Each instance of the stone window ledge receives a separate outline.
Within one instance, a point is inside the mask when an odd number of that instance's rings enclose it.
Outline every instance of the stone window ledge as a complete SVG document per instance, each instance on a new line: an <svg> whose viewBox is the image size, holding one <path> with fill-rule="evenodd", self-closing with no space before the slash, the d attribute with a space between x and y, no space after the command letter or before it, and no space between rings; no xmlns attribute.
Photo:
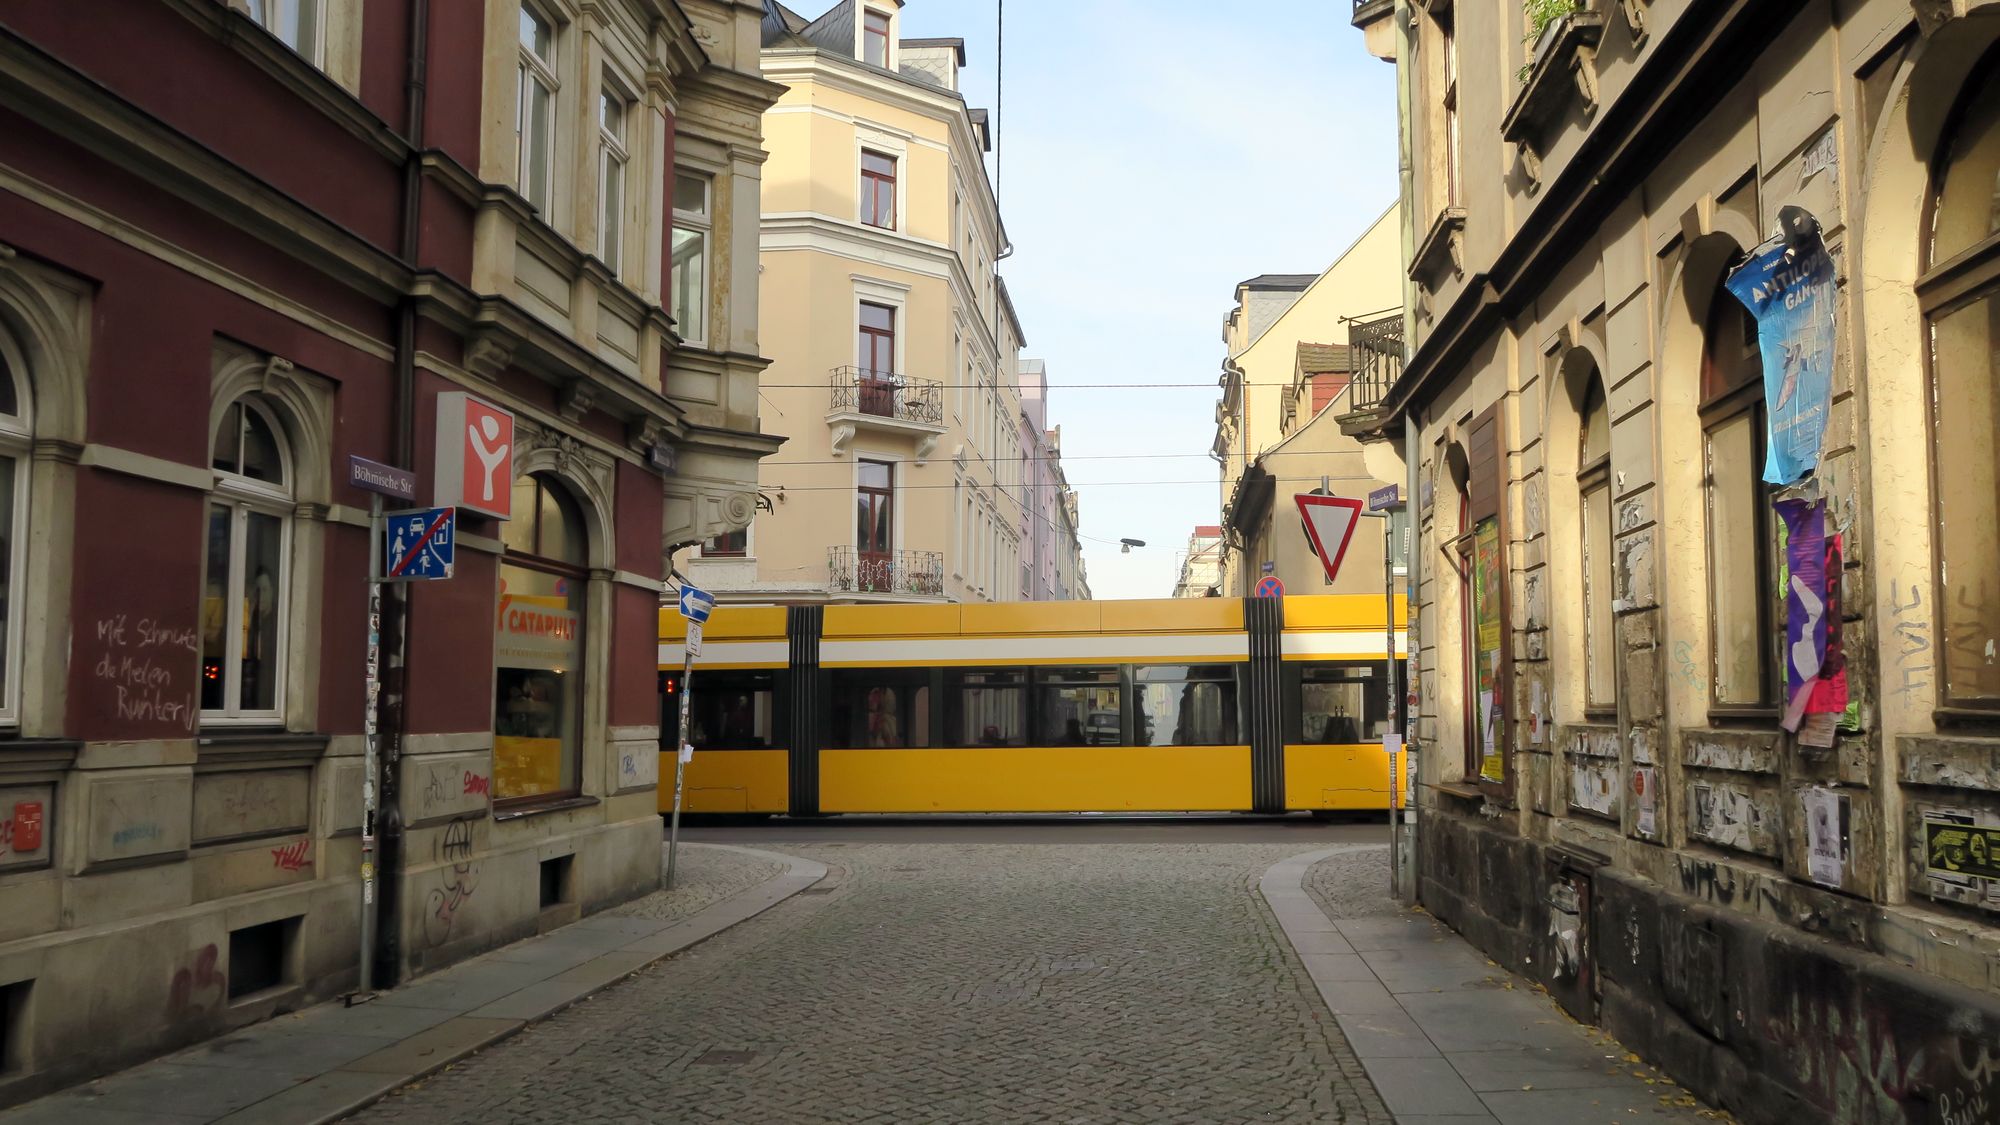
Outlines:
<svg viewBox="0 0 2000 1125"><path fill-rule="evenodd" d="M1581 0L1576 11L1546 28L1536 44L1522 88L1502 121L1503 140L1540 156L1546 132L1563 115L1573 96L1581 101L1586 113L1594 111L1599 99L1594 61L1595 49L1603 34L1605 15L1594 0Z"/></svg>

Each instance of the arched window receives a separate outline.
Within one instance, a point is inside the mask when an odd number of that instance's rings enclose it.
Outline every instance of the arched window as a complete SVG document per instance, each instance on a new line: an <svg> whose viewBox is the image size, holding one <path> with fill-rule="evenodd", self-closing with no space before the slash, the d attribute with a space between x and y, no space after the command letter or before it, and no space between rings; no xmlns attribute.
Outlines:
<svg viewBox="0 0 2000 1125"><path fill-rule="evenodd" d="M18 724L19 670L21 659L21 615L14 612L19 607L28 511L27 494L29 456L32 428L24 371L19 370L4 346L0 346L0 726Z"/></svg>
<svg viewBox="0 0 2000 1125"><path fill-rule="evenodd" d="M257 721L274 722L281 720L290 521L294 503L291 458L283 431L267 405L248 395L226 408L213 439L212 456L215 484L209 508L203 590L201 710L203 722Z"/></svg>
<svg viewBox="0 0 2000 1125"><path fill-rule="evenodd" d="M1783 626L1782 600L1777 591L1770 489L1762 480L1767 428L1756 319L1734 295L1718 284L1704 326L1700 416L1704 440L1703 483L1707 525L1712 666L1711 710L1721 716L1764 717L1778 706L1783 663L1777 657Z"/></svg>
<svg viewBox="0 0 2000 1125"><path fill-rule="evenodd" d="M572 796L579 791L584 638L587 574L586 524L581 510L563 485L546 473L521 476L514 483L511 520L502 526L503 555L496 632L496 699L493 791L496 802Z"/></svg>
<svg viewBox="0 0 2000 1125"><path fill-rule="evenodd" d="M1994 452L2000 437L2000 229L2000 74L1990 54L1973 89L1958 109L1935 181L1925 273L1916 286L1928 333L1933 419L1938 624L1942 637L1938 701L1944 710L2000 711L2000 561L2000 460Z"/></svg>
<svg viewBox="0 0 2000 1125"><path fill-rule="evenodd" d="M1594 369L1587 377L1581 410L1577 481L1580 504L1586 712L1602 712L1616 709L1612 590L1613 533L1610 462L1610 419L1603 383Z"/></svg>

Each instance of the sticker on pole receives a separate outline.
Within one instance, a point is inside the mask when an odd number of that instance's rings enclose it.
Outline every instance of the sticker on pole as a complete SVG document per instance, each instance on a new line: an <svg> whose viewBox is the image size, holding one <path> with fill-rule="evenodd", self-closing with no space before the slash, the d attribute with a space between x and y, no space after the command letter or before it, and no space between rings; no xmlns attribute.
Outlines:
<svg viewBox="0 0 2000 1125"><path fill-rule="evenodd" d="M1334 581L1363 508L1363 502L1359 499L1317 494L1295 494L1311 546L1323 564L1329 582Z"/></svg>
<svg viewBox="0 0 2000 1125"><path fill-rule="evenodd" d="M683 617L698 624L707 621L716 603L713 595L685 583L681 589L679 600L679 610Z"/></svg>
<svg viewBox="0 0 2000 1125"><path fill-rule="evenodd" d="M686 656L690 658L695 658L700 656L702 650L703 634L703 623L699 621L689 621L687 628L684 649Z"/></svg>
<svg viewBox="0 0 2000 1125"><path fill-rule="evenodd" d="M385 580L396 581L449 579L453 575L455 558L455 507L442 507L390 513L386 514L384 574Z"/></svg>

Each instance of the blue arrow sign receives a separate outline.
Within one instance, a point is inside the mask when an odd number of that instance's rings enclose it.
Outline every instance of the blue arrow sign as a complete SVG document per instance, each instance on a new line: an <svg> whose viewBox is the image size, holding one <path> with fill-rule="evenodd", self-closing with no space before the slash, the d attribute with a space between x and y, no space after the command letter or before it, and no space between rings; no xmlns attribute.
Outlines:
<svg viewBox="0 0 2000 1125"><path fill-rule="evenodd" d="M434 580L452 578L455 559L455 507L442 507L390 513L386 514L384 571L386 580Z"/></svg>
<svg viewBox="0 0 2000 1125"><path fill-rule="evenodd" d="M706 622L716 603L714 596L690 585L683 585L679 599L679 608L682 615L689 620L698 624Z"/></svg>

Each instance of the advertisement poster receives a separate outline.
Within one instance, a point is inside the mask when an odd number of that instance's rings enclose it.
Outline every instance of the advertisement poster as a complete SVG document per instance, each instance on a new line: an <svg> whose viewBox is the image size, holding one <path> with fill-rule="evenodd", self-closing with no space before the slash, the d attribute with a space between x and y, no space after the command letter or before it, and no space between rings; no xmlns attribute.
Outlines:
<svg viewBox="0 0 2000 1125"><path fill-rule="evenodd" d="M1969 887L1974 885L1974 880L1987 880L1989 892L2000 885L2000 825L1975 825L1969 812L1929 812L1923 818L1926 872L1932 878L1944 882Z"/></svg>
<svg viewBox="0 0 2000 1125"><path fill-rule="evenodd" d="M1839 635L1838 593L1840 558L1838 537L1827 536L1824 504L1785 498L1774 503L1782 522L1786 630L1784 647L1787 705L1782 727L1796 733L1808 714L1838 714L1848 706L1847 681ZM1817 725L1830 731L1830 722Z"/></svg>
<svg viewBox="0 0 2000 1125"><path fill-rule="evenodd" d="M1636 767L1631 775L1637 813L1636 828L1639 834L1646 837L1657 836L1658 781L1655 767Z"/></svg>
<svg viewBox="0 0 2000 1125"><path fill-rule="evenodd" d="M1813 218L1790 208L1783 217L1789 233L1760 245L1746 263L1731 272L1724 284L1755 316L1762 358L1769 429L1764 481L1779 486L1795 485L1818 467L1829 413L1834 349L1834 268Z"/></svg>
<svg viewBox="0 0 2000 1125"><path fill-rule="evenodd" d="M1849 851L1849 801L1846 795L1824 788L1809 788L1801 793L1808 843L1807 866L1809 876L1815 883L1836 888L1842 885Z"/></svg>
<svg viewBox="0 0 2000 1125"><path fill-rule="evenodd" d="M1481 778L1497 782L1504 780L1504 731L1501 720L1501 703L1498 686L1501 645L1500 585L1503 573L1497 519L1491 517L1481 520L1474 528L1473 589L1476 641L1474 662L1477 675L1478 722L1481 733Z"/></svg>

